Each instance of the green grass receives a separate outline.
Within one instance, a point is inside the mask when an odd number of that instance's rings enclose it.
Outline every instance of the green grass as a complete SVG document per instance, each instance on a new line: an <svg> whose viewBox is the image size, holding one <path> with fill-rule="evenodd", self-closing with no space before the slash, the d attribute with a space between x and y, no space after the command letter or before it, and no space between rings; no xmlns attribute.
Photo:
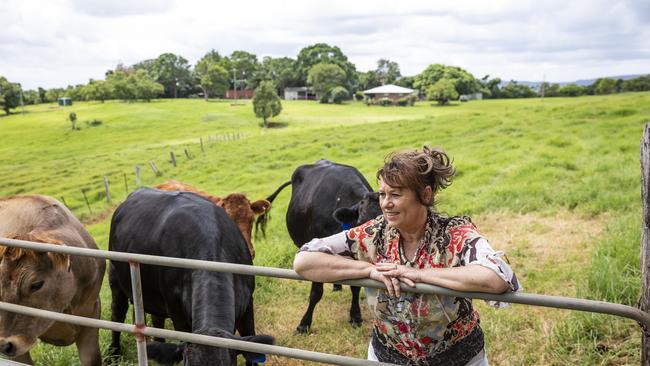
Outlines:
<svg viewBox="0 0 650 366"><path fill-rule="evenodd" d="M645 122L650 121L650 92L598 97L474 101L441 108L420 102L414 107L369 107L362 104L322 105L312 102L283 102L283 113L272 121L278 128L262 130L249 105L193 100L164 100L147 103L76 103L71 108L43 105L26 108L26 113L0 118L0 196L27 193L47 194L62 200L81 218L102 249L106 248L111 210L135 188L134 166L140 166L143 185L153 185L171 178L189 182L208 192L219 195L235 191L246 192L252 200L265 197L288 178L297 166L324 158L358 167L374 186L374 174L386 154L398 149L418 148L425 144L442 147L454 158L458 173L453 186L439 194L439 210L450 213L488 216L506 212L505 217L526 214L549 218L559 214L583 218L599 218L607 230L595 239L569 248L565 261L542 261L522 242L510 254L527 292L569 295L634 304L639 294L638 246L641 209L639 197L639 143ZM488 337L488 352L501 364L605 364L638 363L640 336L632 321L551 310L538 313L552 325L552 340L539 340L534 328L546 326L527 315L528 308L517 306L505 312L481 308ZM314 327L317 337L291 335L306 306L308 284L258 277L255 297L258 329L276 335L280 344L364 358L366 329L352 331L347 324L348 293L325 296L316 313ZM290 268L295 249L284 227L284 216L290 195L288 188L275 200L267 238L256 240L256 265ZM37 346L35 358L43 364L67 364L76 357L75 349ZM103 318L110 319L110 291L106 283L102 290ZM70 111L76 112L81 131L72 131L66 119ZM113 205L105 201L102 176L109 178ZM147 164L153 161L164 174L156 178ZM103 124L90 128L83 121L101 119ZM169 162L169 152L174 151L178 164L174 169ZM109 331L101 331L103 348L109 341ZM86 190L92 212L87 209L81 190ZM136 362L133 349L124 363ZM272 360L270 364L287 364L287 359ZM133 348L132 339L127 337L123 344ZM189 150L194 159L186 159L184 148ZM517 342L510 342L503 334L513 335ZM199 138L203 139L205 152L200 151ZM224 139L237 134L240 139Z"/></svg>

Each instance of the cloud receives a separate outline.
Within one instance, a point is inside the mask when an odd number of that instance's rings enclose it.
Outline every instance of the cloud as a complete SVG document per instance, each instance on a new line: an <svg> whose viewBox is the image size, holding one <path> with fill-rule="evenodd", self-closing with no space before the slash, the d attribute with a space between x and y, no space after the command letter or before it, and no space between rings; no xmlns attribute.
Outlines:
<svg viewBox="0 0 650 366"><path fill-rule="evenodd" d="M260 60L265 56L296 58L301 48L321 42L339 46L360 71L375 69L378 58L386 58L398 62L404 75L415 75L432 63L444 63L462 67L479 77L488 74L508 79L532 80L544 77L548 80L563 81L617 74L650 72L641 61L650 55L650 5L649 1L567 0L533 1L496 0L491 2L459 0L430 3L416 0L359 2L332 0L327 2L287 1L243 1L223 3L210 0L115 1L51 0L7 0L7 4L0 13L0 22L4 28L0 35L0 72L10 80L21 82L26 88L62 86L87 82L89 78L102 78L105 71L120 63L128 65L169 52L181 55L193 63L213 48L225 56L236 50L245 50L257 55Z"/></svg>
<svg viewBox="0 0 650 366"><path fill-rule="evenodd" d="M73 0L72 4L75 11L82 14L100 17L119 17L135 15L150 15L164 13L170 11L173 4L173 0L84 0Z"/></svg>

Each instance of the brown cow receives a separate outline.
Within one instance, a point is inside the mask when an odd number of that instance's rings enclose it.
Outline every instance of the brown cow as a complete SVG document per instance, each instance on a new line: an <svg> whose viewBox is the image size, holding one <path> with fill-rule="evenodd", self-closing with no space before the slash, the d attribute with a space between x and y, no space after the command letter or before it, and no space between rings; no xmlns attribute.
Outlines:
<svg viewBox="0 0 650 366"><path fill-rule="evenodd" d="M170 180L154 188L170 191L186 191L195 193L211 201L225 210L228 215L235 223L246 241L252 257L255 258L255 250L252 241L252 227L255 216L268 212L271 207L271 203L263 199L251 203L244 194L236 193L232 193L222 198L208 194L191 185L173 180Z"/></svg>
<svg viewBox="0 0 650 366"><path fill-rule="evenodd" d="M85 317L100 318L100 299L99 294L105 270L105 261L93 258L35 251L18 248L0 246L0 301ZM96 243L82 225L64 205L49 196L27 195L0 199L0 236L15 239L97 249ZM32 363L29 351L39 337L44 342L60 346L65 346L76 343L82 365L102 365L98 339L98 329L77 326L41 318L0 311L0 353L22 363Z"/></svg>

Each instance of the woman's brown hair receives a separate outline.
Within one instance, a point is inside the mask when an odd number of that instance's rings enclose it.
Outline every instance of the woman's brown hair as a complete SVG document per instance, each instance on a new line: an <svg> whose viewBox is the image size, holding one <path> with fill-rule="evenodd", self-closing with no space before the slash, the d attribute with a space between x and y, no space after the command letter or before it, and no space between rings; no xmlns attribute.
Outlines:
<svg viewBox="0 0 650 366"><path fill-rule="evenodd" d="M377 171L376 178L383 181L386 184L392 187L403 187L413 190L422 204L428 206L433 206L436 193L440 190L448 187L451 183L455 170L449 157L442 149L436 148L432 149L425 145L420 153L418 150L399 152L394 152L386 156L384 166ZM431 187L433 193L428 203L424 196L424 191L427 186Z"/></svg>

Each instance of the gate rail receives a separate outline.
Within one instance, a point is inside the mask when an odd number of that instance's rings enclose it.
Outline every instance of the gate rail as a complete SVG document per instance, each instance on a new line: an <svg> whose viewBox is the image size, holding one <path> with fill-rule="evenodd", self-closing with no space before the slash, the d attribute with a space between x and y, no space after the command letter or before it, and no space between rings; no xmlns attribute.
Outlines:
<svg viewBox="0 0 650 366"><path fill-rule="evenodd" d="M145 264L220 272L227 272L244 275L262 276L307 281L292 270L267 267L148 255L100 250L31 242L0 237L0 245L29 249L38 251L53 252L126 262L130 262L136 324L132 325L69 315L7 303L0 302L0 309L32 316L38 316L62 322L135 334L138 345L138 359L140 365L147 365L144 335L179 340L199 344L281 356L340 365L370 365L375 366L392 365L387 363L380 363L349 357L235 340L148 327L144 323L144 314L141 298L139 264ZM631 306L600 301L564 297L522 293L491 294L474 292L462 292L426 284L416 284L415 288L401 284L401 290L419 293L470 298L591 312L614 315L632 319L640 323L643 331L650 329L650 314ZM335 283L380 289L385 289L383 283L368 279L336 281Z"/></svg>

